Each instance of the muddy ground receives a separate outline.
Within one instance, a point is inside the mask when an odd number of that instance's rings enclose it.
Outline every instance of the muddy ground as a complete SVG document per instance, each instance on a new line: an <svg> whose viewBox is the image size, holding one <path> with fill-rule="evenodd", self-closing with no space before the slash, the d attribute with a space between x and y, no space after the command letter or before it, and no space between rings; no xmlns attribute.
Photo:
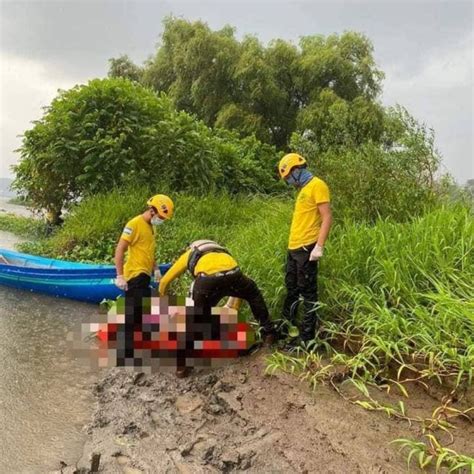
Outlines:
<svg viewBox="0 0 474 474"><path fill-rule="evenodd" d="M90 436L81 459L75 467L58 464L58 473L89 472L93 453L100 454L100 472L133 474L146 473L211 473L215 472L284 473L407 473L405 458L390 441L403 437L421 438L420 426L410 427L406 421L391 420L385 414L367 411L344 400L329 386L319 386L313 391L303 382L288 374L264 375L267 349L261 349L255 353L221 369L196 371L187 379L178 379L169 373L146 374L117 369L106 370L94 388L97 404L92 422L86 428ZM458 422L456 441L452 447L466 454L474 455L474 427L467 422ZM406 404L412 414L430 413L439 403L420 389Z"/></svg>

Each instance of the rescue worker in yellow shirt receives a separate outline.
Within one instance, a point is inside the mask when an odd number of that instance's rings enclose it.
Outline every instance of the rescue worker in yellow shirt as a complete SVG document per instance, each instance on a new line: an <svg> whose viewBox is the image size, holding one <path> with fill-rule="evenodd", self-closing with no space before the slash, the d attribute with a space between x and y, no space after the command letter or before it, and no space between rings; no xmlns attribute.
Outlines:
<svg viewBox="0 0 474 474"><path fill-rule="evenodd" d="M278 167L280 176L288 185L292 185L299 190L297 196L291 226L288 247L285 281L287 293L283 308L283 317L289 321L294 322L300 296L303 298L304 314L300 328L300 337L302 342L306 343L315 337L315 331L320 322L314 309L318 299L317 286L318 261L322 258L324 246L329 233L332 222L329 189L325 182L312 174L307 168L307 162L303 157L295 153L289 153L280 160Z"/></svg>
<svg viewBox="0 0 474 474"><path fill-rule="evenodd" d="M225 248L210 240L197 240L189 245L188 249L184 252L160 280L159 291L160 296L165 295L171 282L188 269L194 279L192 290L192 296L195 307L202 309L204 318L209 321L211 317L211 309L217 305L222 298L227 296L239 298L247 301L255 318L261 326L263 338L266 344L272 344L276 339L276 333L273 324L270 319L268 309L261 292L255 282L243 274L236 261Z"/></svg>
<svg viewBox="0 0 474 474"><path fill-rule="evenodd" d="M115 263L117 275L115 282L116 286L125 292L125 323L124 330L119 333L124 340L118 341L117 365L140 365L140 361L134 361L133 332L134 326L141 330L142 316L142 299L151 296L150 284L155 266L155 227L172 218L174 211L174 205L171 199L166 195L158 194L148 199L146 210L141 214L131 219L126 225L123 230L115 251ZM128 251L127 259L124 265L125 252Z"/></svg>

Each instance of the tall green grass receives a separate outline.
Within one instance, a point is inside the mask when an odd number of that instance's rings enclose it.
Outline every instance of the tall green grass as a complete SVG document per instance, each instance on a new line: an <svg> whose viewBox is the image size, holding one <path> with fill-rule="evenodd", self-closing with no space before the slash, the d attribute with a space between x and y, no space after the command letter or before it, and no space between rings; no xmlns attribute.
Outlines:
<svg viewBox="0 0 474 474"><path fill-rule="evenodd" d="M282 292L284 256L292 210L293 200L267 196L243 196L231 197L226 194L197 197L171 193L176 206L174 218L157 229L157 261L170 262L177 258L189 242L198 239L207 238L216 240L229 248L246 272L257 279L272 305L277 304ZM64 224L51 238L21 245L23 251L55 257L90 262L112 262L116 243L126 222L143 211L151 191L128 189L92 197L79 204L65 220ZM188 277L175 284L175 291L184 291L190 282Z"/></svg>
<svg viewBox="0 0 474 474"><path fill-rule="evenodd" d="M34 239L38 238L45 237L47 233L47 227L44 221L30 217L17 216L13 214L8 213L4 214L0 214L0 230L7 231L22 237Z"/></svg>
<svg viewBox="0 0 474 474"><path fill-rule="evenodd" d="M387 377L394 366L407 368L420 374L424 378L454 378L454 383L472 382L474 361L474 297L473 293L474 269L474 221L467 206L447 206L403 224L380 220L373 226L346 221L334 227L320 266L320 314L326 339L336 348L332 356L354 374L369 379ZM226 195L195 197L177 194L173 196L177 207L174 218L157 229L157 260L163 262L173 261L194 239L208 238L216 240L228 247L246 273L255 279L262 289L274 318L278 318L284 294L284 270L286 247L293 203L290 197L230 197ZM67 218L63 226L55 235L34 245L23 245L23 250L76 260L112 262L115 245L127 220L143 211L150 192L146 190L127 190L94 196L79 205ZM178 292L184 292L191 281L185 277L173 287Z"/></svg>
<svg viewBox="0 0 474 474"><path fill-rule="evenodd" d="M425 378L455 377L454 383L458 384L465 380L471 385L474 368L474 220L467 207L451 206L439 209L409 223L399 225L384 220L371 227L348 223L333 235L324 265L323 279L325 331L335 340L341 340L354 348L354 354L345 358L352 370L362 372L365 377L387 376L393 363L419 373Z"/></svg>

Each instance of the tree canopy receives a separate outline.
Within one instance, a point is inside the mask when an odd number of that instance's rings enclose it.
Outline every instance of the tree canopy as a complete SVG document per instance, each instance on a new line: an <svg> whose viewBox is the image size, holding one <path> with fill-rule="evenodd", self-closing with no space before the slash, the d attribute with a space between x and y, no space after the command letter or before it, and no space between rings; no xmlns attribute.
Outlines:
<svg viewBox="0 0 474 474"><path fill-rule="evenodd" d="M201 194L219 190L229 193L272 193L286 188L282 183L274 181L274 166L286 150L300 151L318 175L327 181L334 193L334 203L338 210L349 210L359 218L373 220L379 215L399 218L418 213L431 198L439 157L435 149L433 132L421 125L404 109L386 109L378 102L383 74L376 66L371 42L361 34L350 32L339 35L302 37L298 45L277 38L265 46L252 35L238 40L231 26L214 32L204 23L170 18L165 21L162 39L154 55L142 66L136 66L126 55L110 60L109 79L97 79L58 94L41 118L24 134L14 187L39 209L45 209L57 219L62 209L81 198L126 185L147 185L155 189Z"/></svg>
<svg viewBox="0 0 474 474"><path fill-rule="evenodd" d="M243 136L254 134L260 140L274 145L279 149L288 149L291 134L296 131L312 130L317 136L325 133L327 124L320 117L326 115L329 107L342 110L345 121L352 125L345 131L346 140L357 142L367 138L376 138L383 121L383 109L376 101L381 89L383 74L376 66L371 42L365 35L353 32L323 36L319 35L302 37L298 45L279 39L271 41L266 47L254 36L246 36L240 41L236 38L234 29L229 26L214 32L202 21L191 22L169 16L164 22L164 31L155 52L142 69L134 65L126 56L112 60L109 74L138 80L157 91L167 93L178 109L194 114L210 126L218 126L238 131ZM363 134L368 126L369 134ZM329 124L336 127L342 124Z"/></svg>

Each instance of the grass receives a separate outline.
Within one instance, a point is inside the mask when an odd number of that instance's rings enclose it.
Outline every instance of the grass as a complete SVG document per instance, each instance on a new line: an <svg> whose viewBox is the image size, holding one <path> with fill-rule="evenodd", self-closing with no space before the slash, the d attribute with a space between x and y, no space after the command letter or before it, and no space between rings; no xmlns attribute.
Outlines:
<svg viewBox="0 0 474 474"><path fill-rule="evenodd" d="M174 195L176 210L174 218L157 229L157 259L161 262L168 262L177 258L189 242L197 239L208 238L216 240L228 247L248 274L254 277L262 287L272 307L277 305L283 292L283 265L292 206L291 200L265 196L231 198L227 195L195 197L183 195ZM22 244L20 248L25 252L78 261L112 263L116 243L123 227L130 218L142 212L150 192L131 190L127 191L115 191L105 195L99 195L85 201L67 216L63 225L50 238ZM176 291L184 291L190 282L189 277L174 286Z"/></svg>
<svg viewBox="0 0 474 474"><path fill-rule="evenodd" d="M46 236L46 225L42 220L18 216L11 214L0 214L0 230L1 230L13 233L21 237L34 239Z"/></svg>
<svg viewBox="0 0 474 474"><path fill-rule="evenodd" d="M435 380L448 382L456 386L472 383L474 372L474 301L472 285L474 278L474 221L467 206L447 206L403 224L381 221L373 226L348 221L337 225L333 231L320 266L320 291L322 304L319 313L323 320L325 340L330 343L332 363L345 366L348 373L368 381L386 378L401 378L407 370L423 381ZM166 262L174 260L192 240L206 238L214 239L227 246L242 267L261 287L274 317L278 317L284 293L284 270L286 246L293 203L291 199L261 196L232 198L226 195L195 197L175 194L176 212L174 218L157 229L157 261ZM49 238L21 245L23 250L74 260L101 262L112 262L114 249L121 230L129 218L142 212L149 191L115 191L89 199L72 211L61 228ZM23 235L33 232L31 220L5 216L0 222L0 227L17 230ZM174 286L176 291L183 292L189 283L189 278Z"/></svg>
<svg viewBox="0 0 474 474"><path fill-rule="evenodd" d="M312 344L320 347L319 354L306 349L292 354L276 352L269 359L268 371L284 370L307 380L313 387L322 382L328 382L347 400L368 410L385 412L389 417L419 423L423 432L446 431L452 435L452 418L464 418L472 422L472 408L461 412L448 405L472 385L474 371L474 220L469 208L461 206L446 206L403 225L381 220L372 227L349 222L334 232L321 268L322 306L320 310L323 321L322 338ZM382 404L370 395L368 386L398 390L405 398L409 398L408 387L414 381L428 388L432 383L446 387L448 403L437 408L428 419L408 416L402 399L395 405ZM473 472L473 459L442 446L427 445L415 441L408 461L416 454L420 468L447 466L451 470L469 469ZM345 397L339 384L350 380L360 392L359 399ZM402 445L408 448L408 440L402 440Z"/></svg>
<svg viewBox="0 0 474 474"><path fill-rule="evenodd" d="M455 387L462 385L471 385L474 373L474 295L472 282L474 278L474 221L467 208L457 206L442 208L406 224L396 224L382 220L372 227L348 223L334 232L322 264L321 281L323 306L321 310L325 340L332 343L330 358L332 363L345 366L347 373L367 381L391 378L396 367L395 377L401 379L406 371L415 374L419 380L451 383Z"/></svg>
<svg viewBox="0 0 474 474"><path fill-rule="evenodd" d="M402 368L407 369L425 379L449 380L456 386L463 383L472 384L474 361L474 295L472 283L474 279L474 221L467 207L449 207L438 210L405 225L380 221L376 227L366 228L351 224L344 226L344 233L338 234L331 244L346 251L333 253L328 260L328 270L325 276L326 333L332 338L357 348L356 354L348 359L352 373L357 372L367 379L389 376L394 362L399 368L398 377L402 374Z"/></svg>
<svg viewBox="0 0 474 474"><path fill-rule="evenodd" d="M397 439L392 442L399 445L401 450L408 450L407 461L408 469L412 461L415 461L421 469L425 469L429 467L435 467L436 472L439 472L443 467L447 468L449 472L460 472L474 473L474 458L460 454L453 450L442 446L436 437L432 435L426 435L427 443L409 439Z"/></svg>

